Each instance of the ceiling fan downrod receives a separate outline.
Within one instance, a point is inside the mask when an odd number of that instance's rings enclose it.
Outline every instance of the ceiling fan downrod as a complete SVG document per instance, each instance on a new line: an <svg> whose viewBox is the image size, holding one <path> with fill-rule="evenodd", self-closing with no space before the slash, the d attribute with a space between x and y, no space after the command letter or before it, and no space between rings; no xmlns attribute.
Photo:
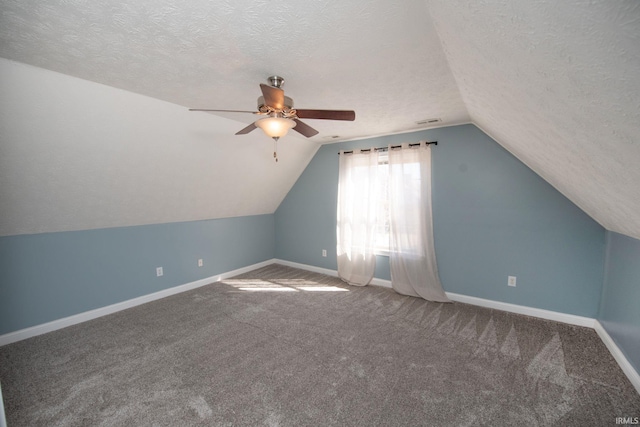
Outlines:
<svg viewBox="0 0 640 427"><path fill-rule="evenodd" d="M271 86L278 88L281 88L284 84L285 79L279 76L275 75L270 77L269 76L268 80Z"/></svg>

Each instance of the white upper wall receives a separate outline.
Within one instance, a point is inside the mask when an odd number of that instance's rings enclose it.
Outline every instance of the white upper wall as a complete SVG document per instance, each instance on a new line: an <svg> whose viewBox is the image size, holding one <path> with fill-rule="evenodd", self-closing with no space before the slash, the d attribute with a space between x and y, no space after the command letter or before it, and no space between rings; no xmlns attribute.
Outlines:
<svg viewBox="0 0 640 427"><path fill-rule="evenodd" d="M125 226L273 213L317 149L317 144L294 136L278 143L279 163L273 161L273 142L259 133L236 138L233 134L245 124L207 114L195 114L180 106L58 73L6 60L0 58L0 236Z"/></svg>

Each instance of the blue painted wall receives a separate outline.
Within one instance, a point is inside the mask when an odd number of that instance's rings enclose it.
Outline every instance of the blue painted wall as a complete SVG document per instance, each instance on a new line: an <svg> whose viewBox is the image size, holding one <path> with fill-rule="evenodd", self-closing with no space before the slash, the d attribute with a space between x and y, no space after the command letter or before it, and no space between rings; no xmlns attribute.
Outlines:
<svg viewBox="0 0 640 427"><path fill-rule="evenodd" d="M600 302L604 272L605 230L545 181L473 125L463 125L322 146L275 213L276 241L276 258L336 270L336 209L338 177L338 150L374 147L426 139L439 142L433 149L432 164L434 232L437 259L442 283L446 291L499 301L596 318ZM379 256L376 277L389 280L388 258ZM517 288L507 287L507 275L517 275ZM328 257L321 257L322 249L327 249Z"/></svg>
<svg viewBox="0 0 640 427"><path fill-rule="evenodd" d="M613 232L607 231L607 246L605 268L605 277L599 314L598 319L607 332L613 339L637 372L640 372L640 240Z"/></svg>
<svg viewBox="0 0 640 427"><path fill-rule="evenodd" d="M274 257L274 215L260 215L245 217L82 231L0 237L0 335L148 294L264 261ZM157 266L163 266L164 276L156 277ZM205 266L199 268L196 261L202 257Z"/></svg>

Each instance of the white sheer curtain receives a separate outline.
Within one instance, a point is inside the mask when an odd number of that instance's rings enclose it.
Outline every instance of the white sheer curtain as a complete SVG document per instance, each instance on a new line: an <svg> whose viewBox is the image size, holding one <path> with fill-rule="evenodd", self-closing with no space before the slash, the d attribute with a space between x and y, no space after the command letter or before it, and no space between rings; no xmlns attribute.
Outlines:
<svg viewBox="0 0 640 427"><path fill-rule="evenodd" d="M438 273L434 246L431 201L431 148L423 143L418 147L409 147L406 143L400 148L389 148L389 195L390 243L390 263L392 287L396 292L406 295L421 297L427 300L441 302L450 302L443 290Z"/></svg>
<svg viewBox="0 0 640 427"><path fill-rule="evenodd" d="M374 249L377 203L379 187L377 175L378 161L377 151L361 152L354 150L353 154L340 151L339 162L339 179L337 213L337 253L338 275L345 281L353 285L363 286L368 284L373 277L375 268L375 259Z"/></svg>

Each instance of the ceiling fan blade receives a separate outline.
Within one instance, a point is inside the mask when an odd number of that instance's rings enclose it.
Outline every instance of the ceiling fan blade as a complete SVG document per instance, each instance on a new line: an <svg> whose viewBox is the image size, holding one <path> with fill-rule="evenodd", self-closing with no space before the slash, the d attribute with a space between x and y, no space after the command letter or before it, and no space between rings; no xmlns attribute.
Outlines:
<svg viewBox="0 0 640 427"><path fill-rule="evenodd" d="M296 116L299 118L315 119L338 120L355 121L355 111L347 110L323 110L301 109L296 109Z"/></svg>
<svg viewBox="0 0 640 427"><path fill-rule="evenodd" d="M296 123L296 125L293 129L308 138L317 135L319 132L313 128L301 121L297 119L293 119Z"/></svg>
<svg viewBox="0 0 640 427"><path fill-rule="evenodd" d="M249 113L256 114L258 113L254 111L236 110L230 110L212 109L189 109L189 111L193 111L212 112L230 112L245 113Z"/></svg>
<svg viewBox="0 0 640 427"><path fill-rule="evenodd" d="M240 135L247 134L255 129L256 129L256 125L253 123L249 125L236 133L235 135Z"/></svg>
<svg viewBox="0 0 640 427"><path fill-rule="evenodd" d="M260 84L261 89L265 100L266 105L278 110L284 109L284 102L285 98L284 95L284 91L281 89L263 84Z"/></svg>

